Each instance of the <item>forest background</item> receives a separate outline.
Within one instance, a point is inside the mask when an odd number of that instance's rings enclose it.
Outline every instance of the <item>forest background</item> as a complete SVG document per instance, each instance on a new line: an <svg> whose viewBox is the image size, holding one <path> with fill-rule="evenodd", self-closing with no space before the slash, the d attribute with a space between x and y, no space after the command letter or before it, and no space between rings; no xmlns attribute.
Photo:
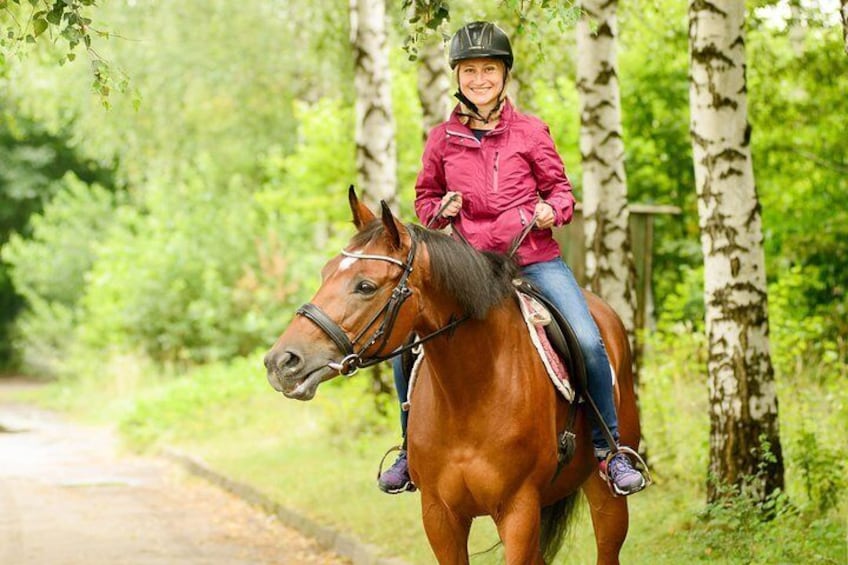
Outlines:
<svg viewBox="0 0 848 565"><path fill-rule="evenodd" d="M131 446L141 449L173 445L191 449L231 475L262 487L282 502L416 562L429 562L415 497L385 498L373 486L373 471L383 451L397 439L394 398L375 392L369 378L333 382L308 406L282 400L266 384L260 357L317 286L319 268L352 234L345 193L355 176L353 74L346 2L300 3L221 0L169 2L130 0L106 2L96 9L94 46L111 74L92 88L92 68L83 56L59 66L67 49L45 42L0 62L0 361L8 370L52 380L44 401L119 425ZM689 133L686 3L673 0L632 0L619 3L619 70L629 201L676 205L682 214L657 218L653 268L654 321L642 335L641 399L647 448L658 485L633 499L633 527L625 552L628 561L823 562L846 562L846 422L848 418L848 296L848 65L836 2L748 1L748 103L754 168L763 217L769 291L769 314L787 481L786 492L771 501L779 511L764 521L750 500L715 506L704 504L708 429L702 264ZM580 198L579 110L575 82L574 26L567 11L552 19L540 11L520 21L512 2L480 6L451 2L451 29L470 19L495 19L514 36L518 106L547 121ZM403 48L409 17L398 4L389 7L392 99L397 127L398 202L402 217L413 220L411 205L423 140L414 63ZM591 562L591 534L585 527L575 535L573 562ZM475 527L477 548L491 546L493 531Z"/></svg>

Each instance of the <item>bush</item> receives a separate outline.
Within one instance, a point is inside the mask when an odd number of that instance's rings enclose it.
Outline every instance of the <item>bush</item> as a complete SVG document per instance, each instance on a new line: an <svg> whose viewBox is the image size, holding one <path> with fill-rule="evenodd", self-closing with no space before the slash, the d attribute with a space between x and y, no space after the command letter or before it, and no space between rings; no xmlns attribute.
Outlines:
<svg viewBox="0 0 848 565"><path fill-rule="evenodd" d="M73 335L73 329L79 317L78 304L85 287L85 275L97 258L99 243L112 224L116 204L114 195L99 185L88 185L69 172L61 181L55 197L42 212L31 219L32 236L28 239L15 234L2 249L2 259L10 265L10 277L17 293L24 297L28 308L18 320L15 336L15 348L25 370L35 374L55 377Z"/></svg>
<svg viewBox="0 0 848 565"><path fill-rule="evenodd" d="M297 287L286 274L288 262L272 238L262 239L266 229L263 216L256 208L250 191L237 176L225 186L216 186L207 182L204 169L209 164L201 163L183 173L183 180L173 185L161 180L147 187L146 210L124 209L116 227L104 243L90 274L82 302L85 309L80 336L89 349L139 350L154 360L164 363L192 364L218 360L245 354L271 339L283 313L291 310L292 293ZM274 285L267 292L264 284Z"/></svg>

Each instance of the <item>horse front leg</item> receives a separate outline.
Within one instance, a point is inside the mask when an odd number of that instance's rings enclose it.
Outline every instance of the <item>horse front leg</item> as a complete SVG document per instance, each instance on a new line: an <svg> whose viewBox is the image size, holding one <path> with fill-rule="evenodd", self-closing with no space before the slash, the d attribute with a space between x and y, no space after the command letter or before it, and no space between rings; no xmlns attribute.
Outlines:
<svg viewBox="0 0 848 565"><path fill-rule="evenodd" d="M422 518L425 531L432 549L440 565L465 565L469 564L468 545L468 539L471 526L471 519L460 517L441 501L438 497L422 494Z"/></svg>
<svg viewBox="0 0 848 565"><path fill-rule="evenodd" d="M544 565L540 542L540 530L541 510L538 497L515 498L503 506L503 512L495 519L499 535L504 545L505 561L506 565Z"/></svg>

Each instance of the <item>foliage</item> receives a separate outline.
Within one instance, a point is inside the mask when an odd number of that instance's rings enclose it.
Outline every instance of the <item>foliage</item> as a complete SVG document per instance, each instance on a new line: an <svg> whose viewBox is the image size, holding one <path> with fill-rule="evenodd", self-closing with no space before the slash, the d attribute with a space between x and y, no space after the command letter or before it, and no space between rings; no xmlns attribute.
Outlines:
<svg viewBox="0 0 848 565"><path fill-rule="evenodd" d="M84 48L90 65L90 72L93 79L92 88L99 96L102 103L108 107L111 90L127 91L129 79L123 71L106 61L94 47L93 38L109 39L110 35L108 31L95 28L89 14L89 9L97 6L97 0L30 0L26 3L19 0L0 0L0 76L5 71L7 59L13 56L23 58L32 46L46 38L55 46L63 41L65 45L56 56L59 64L75 61L79 47Z"/></svg>
<svg viewBox="0 0 848 565"><path fill-rule="evenodd" d="M141 387L142 394L138 395L122 417L119 428L122 434L135 449L144 450L156 445L167 445L202 434L219 433L228 428L244 425L246 419L251 417L251 411L246 409L262 383L259 379L246 378L262 367L259 353L246 357L240 357L227 362L211 363L188 372L184 378L170 380L157 387ZM232 406L241 406L240 410L233 410Z"/></svg>
<svg viewBox="0 0 848 565"><path fill-rule="evenodd" d="M12 266L11 274L16 287L29 303L40 301L55 302L68 306L75 306L84 286L84 276L91 266L95 257L94 246L99 235L111 224L115 201L113 194L97 184L87 185L69 172L60 182L61 186L56 196L45 208L44 212L31 218L32 237L26 239L14 233L3 250L3 259Z"/></svg>
<svg viewBox="0 0 848 565"><path fill-rule="evenodd" d="M68 171L87 182L98 182L108 187L113 184L111 166L102 166L81 157L69 141L70 124L66 124L55 134L48 131L43 125L15 112L15 107L8 107L0 116L0 161L3 165L0 169L0 246L7 242L12 232L27 236L31 234L31 227L28 222L30 216L39 212L64 183L57 182ZM13 363L10 330L10 322L24 306L23 298L15 291L6 263L0 261L0 366Z"/></svg>
<svg viewBox="0 0 848 565"><path fill-rule="evenodd" d="M96 258L96 243L100 235L112 222L115 199L113 194L97 184L87 185L70 172L53 189L58 195L46 205L43 212L32 217L30 223L32 234L28 239L14 233L2 250L2 259L9 267L10 277L18 294L25 299L28 308L19 321L15 344L25 368L40 374L55 376L58 362L64 358L77 318L77 304L85 285L85 276Z"/></svg>
<svg viewBox="0 0 848 565"><path fill-rule="evenodd" d="M148 188L145 211L130 207L120 210L115 227L100 247L97 260L91 270L82 300L84 314L80 326L80 338L92 350L139 350L160 362L193 363L214 360L246 353L271 336L268 327L287 304L291 288L285 272L286 258L277 259L273 245L258 241L264 217L255 209L250 193L239 177L233 177L226 186L214 186L208 182L207 173L214 176L214 167L208 160L200 159L194 166L185 168L183 180L178 184L151 184ZM265 279L266 269L268 276L281 278L271 291L252 293Z"/></svg>
<svg viewBox="0 0 848 565"><path fill-rule="evenodd" d="M799 8L799 20L791 19L783 23L754 20L748 43L749 61L749 103L753 130L752 147L763 216L768 272L773 279L788 277L798 285L797 305L806 304L806 308L796 308L797 319L820 318L824 337L833 339L848 332L848 249L844 243L848 237L848 138L843 134L848 126L843 93L848 89L848 59L843 55L841 38L816 8ZM800 282L796 275L799 271L805 274Z"/></svg>
<svg viewBox="0 0 848 565"><path fill-rule="evenodd" d="M712 561L736 563L766 564L771 563L825 563L836 562L842 535L836 527L821 515L800 513L782 492L776 492L767 497L763 504L757 495L732 489L724 493L720 501L709 505L701 512L698 520L693 523L688 534L689 542L686 553L691 555L690 559L702 556ZM774 535L777 531L785 533L778 538Z"/></svg>

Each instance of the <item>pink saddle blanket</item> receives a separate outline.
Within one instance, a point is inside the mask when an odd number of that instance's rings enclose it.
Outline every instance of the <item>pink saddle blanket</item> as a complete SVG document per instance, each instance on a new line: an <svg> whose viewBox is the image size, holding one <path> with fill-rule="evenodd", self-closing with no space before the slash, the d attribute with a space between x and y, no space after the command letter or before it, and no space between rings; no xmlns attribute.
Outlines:
<svg viewBox="0 0 848 565"><path fill-rule="evenodd" d="M516 292L524 319L532 341L537 350L549 376L557 390L561 393L566 400L570 401L574 400L574 392L569 380L568 370L550 342L544 327L553 322L550 313L546 307L532 297L520 292Z"/></svg>

